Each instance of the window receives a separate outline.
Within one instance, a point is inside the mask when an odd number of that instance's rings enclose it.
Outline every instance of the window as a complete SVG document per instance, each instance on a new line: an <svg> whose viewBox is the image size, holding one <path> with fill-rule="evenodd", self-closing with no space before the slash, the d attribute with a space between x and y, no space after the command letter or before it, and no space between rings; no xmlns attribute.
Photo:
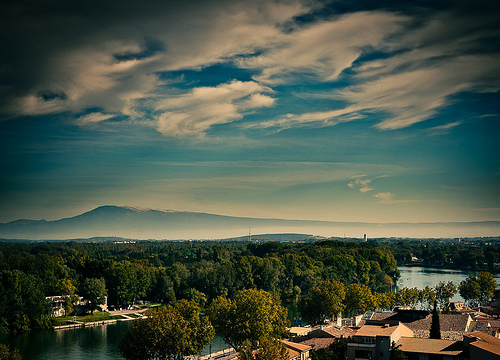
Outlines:
<svg viewBox="0 0 500 360"><path fill-rule="evenodd" d="M370 359L372 358L371 353L370 351L364 350L355 350L355 358L360 359Z"/></svg>

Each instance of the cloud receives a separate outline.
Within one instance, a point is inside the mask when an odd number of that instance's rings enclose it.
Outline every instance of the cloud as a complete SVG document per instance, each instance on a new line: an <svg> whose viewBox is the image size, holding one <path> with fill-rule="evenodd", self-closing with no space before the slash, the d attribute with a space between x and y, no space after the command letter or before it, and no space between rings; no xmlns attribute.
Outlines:
<svg viewBox="0 0 500 360"><path fill-rule="evenodd" d="M155 58L132 59L117 62L112 53L123 51L131 51L131 46L120 44L108 44L107 50L102 49L82 48L54 60L50 65L51 71L45 76L45 80L31 89L29 94L18 98L11 103L10 111L22 115L37 115L64 111L81 112L82 109L99 107L104 109L108 112L119 112L125 115L130 115L129 105L132 100L147 96L159 83L154 75L142 73ZM64 93L64 97L46 99L38 93Z"/></svg>
<svg viewBox="0 0 500 360"><path fill-rule="evenodd" d="M416 200L398 200L394 199L394 194L390 192L379 192L379 193L372 195L382 204L393 204L412 203L416 203L420 201Z"/></svg>
<svg viewBox="0 0 500 360"><path fill-rule="evenodd" d="M367 47L384 48L383 41L389 34L402 29L400 24L405 18L391 13L375 12L359 12L345 15L335 21L327 21L296 29L288 34L282 36L278 44L261 55L240 60L239 64L243 67L260 70L260 74L253 77L258 81L270 84L282 83L299 74L312 74L319 77L323 81L331 81L336 79L342 71L351 67L353 63L363 52Z"/></svg>
<svg viewBox="0 0 500 360"><path fill-rule="evenodd" d="M342 182L356 177L360 170L368 168L372 172L379 172L388 171L392 173L401 171L401 169L390 165L374 164L315 162L273 161L213 161L180 163L167 161L154 163L159 167L183 167L189 172L196 174L192 177L179 179L166 179L161 181L178 183L183 186L188 181L198 184L203 187L236 187L260 189L271 188L281 188L297 186L307 184L313 184L333 182ZM210 181L207 181L206 174L210 174ZM213 177L212 173L217 173L217 177Z"/></svg>
<svg viewBox="0 0 500 360"><path fill-rule="evenodd" d="M366 175L359 175L361 176L356 176L348 183L348 187L352 189L359 189L361 193L365 193L374 190L374 188L369 186L371 185L372 179L365 178Z"/></svg>
<svg viewBox="0 0 500 360"><path fill-rule="evenodd" d="M333 126L345 122L349 122L364 117L364 116L351 108L349 106L348 108L328 111L306 113L298 115L288 114L276 120L269 120L254 124L246 125L250 128L273 128L279 131L290 128L303 127L320 127Z"/></svg>
<svg viewBox="0 0 500 360"><path fill-rule="evenodd" d="M23 3L11 4L0 18L3 22L2 32L6 39L9 56L0 60L2 83L0 93L0 115L10 117L66 112L79 113L86 108L100 108L107 113L114 112L140 119L148 115L143 106L169 96L171 90L158 77L161 72L200 68L223 62L231 62L232 57L250 54L270 46L283 34L278 25L307 10L300 1L274 2L256 0L250 4L242 1L227 1L209 2L193 0L184 3L160 2L147 0L138 5L136 1L123 1L116 7L107 4L96 11L91 7L75 3L59 8L60 0L43 4L35 4L28 8ZM248 100L247 108L271 105L271 98L256 94ZM39 94L64 93L67 98L47 99ZM17 38L23 38L23 44L18 43Z"/></svg>
<svg viewBox="0 0 500 360"><path fill-rule="evenodd" d="M93 112L95 113L90 113L82 116L78 118L77 123L77 124L81 126L85 126L94 125L112 118L116 116L112 114L106 114L99 112Z"/></svg>
<svg viewBox="0 0 500 360"><path fill-rule="evenodd" d="M77 3L61 7L59 0L27 8L23 3L11 4L0 20L6 20L2 30L8 55L0 60L3 84L0 90L0 112L5 118L66 112L77 114L88 108L100 108L103 113L127 116L148 125L153 115L160 133L176 136L203 134L213 126L237 121L253 110L273 106L280 95L281 86L301 85L311 98L333 99L332 108L316 112L308 111L277 115L258 121L253 127L281 130L296 127L325 127L356 120L375 114L383 119L375 126L382 130L401 129L430 119L451 103L455 95L464 92L497 91L500 83L500 63L497 49L484 46L499 37L496 12L482 13L477 9L456 5L457 9L442 11L401 12L385 10L360 10L299 21L299 16L321 12L321 3L294 1L225 1L215 2L193 1L182 3L147 1L138 6L135 1L124 1L117 7L107 5L98 10ZM238 89L230 89L235 95L215 95L229 89L225 85L203 86L184 95L174 94L178 90L160 78L160 74L173 71L200 70L219 63L235 65L249 72L254 81L239 80L248 90L251 86L263 88L241 95ZM213 104L203 100L202 92L215 97ZM318 95L317 84L325 85Z"/></svg>
<svg viewBox="0 0 500 360"><path fill-rule="evenodd" d="M321 77L325 81L332 80L343 70L349 69L353 74L343 76L355 84L336 88L329 95L336 103L343 102L347 105L334 110L299 114L289 114L285 117L260 123L260 127L276 127L280 130L305 126L326 127L376 114L383 119L375 126L381 130L393 130L405 128L430 119L438 114L440 110L453 103L455 95L466 92L497 92L500 88L500 57L493 47L490 51L485 49L484 40L500 36L500 31L492 25L494 16L486 15L483 21L473 17L469 19L465 13L448 11L436 14L421 22L420 26L409 27L409 18L375 12L350 14L327 24L313 25L302 34L318 31L323 27L337 28L340 24L353 22L359 26L356 30L352 29L352 35L358 41L338 43L335 32L327 38L317 35L322 42L321 50L311 50L301 42L301 31L294 35L298 37L297 43L279 51L283 56L274 55L275 64L263 54L260 64L266 67L260 80L265 81L283 73L308 69ZM364 48L356 37L363 34L364 28L361 20L367 21L373 17L379 29L368 37ZM359 61L364 51L368 53L377 51L384 52L385 56ZM336 54L348 60L343 63L335 61ZM329 96L323 92L322 98ZM283 57L288 60L277 61ZM307 50L302 54L299 49ZM385 23L388 27L380 26ZM311 39L312 44L318 45Z"/></svg>
<svg viewBox="0 0 500 360"><path fill-rule="evenodd" d="M358 111L382 112L387 114L386 119L376 125L379 129L386 130L400 129L427 120L436 114L440 109L449 104L453 95L467 91L474 91L479 88L484 89L485 83L493 80L500 69L499 60L491 56L463 56L426 67L420 69L382 76L375 80L337 92L336 97L358 105L353 107Z"/></svg>
<svg viewBox="0 0 500 360"><path fill-rule="evenodd" d="M449 123L444 125L438 126L433 127L429 129L430 133L431 136L448 134L450 130L464 123L462 122L464 121L457 121L455 122Z"/></svg>
<svg viewBox="0 0 500 360"><path fill-rule="evenodd" d="M244 112L262 107L268 107L273 105L274 101L272 97L262 94L273 90L252 81L246 82L234 80L232 82L212 87L200 87L192 89L189 93L161 101L156 106L156 111L163 111L163 113L157 116L158 129L162 134L171 136L192 135L202 134L211 127L218 124L222 124L241 119Z"/></svg>

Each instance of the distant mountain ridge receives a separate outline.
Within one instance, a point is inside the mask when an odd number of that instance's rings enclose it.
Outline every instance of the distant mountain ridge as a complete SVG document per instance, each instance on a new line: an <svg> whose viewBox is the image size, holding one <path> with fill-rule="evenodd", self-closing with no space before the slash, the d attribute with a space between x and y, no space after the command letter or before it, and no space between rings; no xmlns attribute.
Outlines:
<svg viewBox="0 0 500 360"><path fill-rule="evenodd" d="M44 240L53 240L112 236L136 239L217 239L241 236L251 231L256 234L273 233L307 233L324 236L345 236L362 238L364 233L372 237L454 237L477 236L500 236L500 221L429 223L372 223L271 219L227 216L206 213L153 209L131 206L104 205L76 216L51 221L22 219L0 224L0 238L11 239Z"/></svg>

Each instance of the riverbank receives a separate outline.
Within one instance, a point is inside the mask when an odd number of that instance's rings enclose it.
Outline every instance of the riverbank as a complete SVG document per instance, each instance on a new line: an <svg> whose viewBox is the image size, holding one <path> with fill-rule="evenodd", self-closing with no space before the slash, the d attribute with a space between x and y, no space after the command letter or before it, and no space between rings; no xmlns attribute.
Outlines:
<svg viewBox="0 0 500 360"><path fill-rule="evenodd" d="M472 274L477 274L477 271L442 268L415 266L408 267L404 266L399 267L400 273L400 277L397 282L395 289L397 290L405 287L410 288L424 289L427 286L433 288L441 282L453 282L458 287L460 283ZM465 301L458 293L453 296L452 301ZM498 286L500 283L500 274L495 273L494 278Z"/></svg>
<svg viewBox="0 0 500 360"><path fill-rule="evenodd" d="M85 317L79 317L79 321L74 318L70 320L66 320L65 324L51 326L53 330L59 330L79 328L86 327L101 326L105 325L112 324L123 321L129 321L144 317L145 312L151 308L146 308L138 310L120 310L108 312L110 319L101 319L93 321L80 321L85 319Z"/></svg>
<svg viewBox="0 0 500 360"><path fill-rule="evenodd" d="M421 262L411 262L407 263L397 264L399 270L400 267L407 268L415 267L420 268L425 268L433 270L441 270L460 271L464 271L472 273L477 273L481 271L489 272L495 274L500 274L500 268L496 267L492 269L487 267L482 267L475 269L465 269L456 264L456 266L446 265L441 266L435 265L428 265Z"/></svg>

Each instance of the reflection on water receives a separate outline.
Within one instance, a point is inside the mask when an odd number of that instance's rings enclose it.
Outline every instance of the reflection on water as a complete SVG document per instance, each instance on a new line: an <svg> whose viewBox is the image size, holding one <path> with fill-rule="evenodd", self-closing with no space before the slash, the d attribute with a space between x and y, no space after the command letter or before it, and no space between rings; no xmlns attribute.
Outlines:
<svg viewBox="0 0 500 360"><path fill-rule="evenodd" d="M122 356L117 344L122 338L124 334L130 327L132 323L131 321L126 321L108 325L93 327L69 329L53 331L54 330L34 331L29 333L12 336L4 336L0 337L0 342L8 344L12 347L19 349L23 360L51 360L55 359L84 360L90 359L95 360L123 360ZM220 337L215 337L212 342L211 346L207 346L203 353L206 354L217 352L227 347L224 342Z"/></svg>
<svg viewBox="0 0 500 360"><path fill-rule="evenodd" d="M68 329L55 331L49 330L39 331L13 336L5 336L0 339L2 343L9 343L10 346L18 348L24 360L37 359L35 360L69 359L103 359L107 360L118 359L123 359L117 345L118 342L130 326L131 322L117 322L119 323L95 327Z"/></svg>
<svg viewBox="0 0 500 360"><path fill-rule="evenodd" d="M396 290L405 287L422 289L426 287L426 286L433 287L442 281L446 282L451 281L458 287L461 281L462 281L472 274L476 274L478 272L444 269L431 268L421 267L399 267L401 275L400 279L398 280ZM452 301L463 301L459 294L456 294L452 299ZM497 284L500 284L500 274L493 274Z"/></svg>

